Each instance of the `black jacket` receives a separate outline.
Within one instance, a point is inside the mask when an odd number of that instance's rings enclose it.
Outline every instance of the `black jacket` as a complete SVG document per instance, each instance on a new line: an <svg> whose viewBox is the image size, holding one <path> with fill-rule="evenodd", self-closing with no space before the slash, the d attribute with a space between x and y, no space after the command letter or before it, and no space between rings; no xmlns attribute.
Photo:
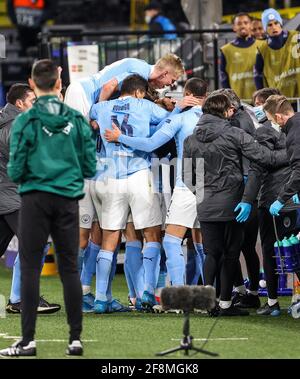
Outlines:
<svg viewBox="0 0 300 379"><path fill-rule="evenodd" d="M281 203L285 203L289 199L295 194L300 192L300 114L298 111L294 116L290 118L284 127L283 131L286 135L286 141L287 153L290 165L291 170L291 174L289 179L281 188L278 195L278 199Z"/></svg>
<svg viewBox="0 0 300 379"><path fill-rule="evenodd" d="M8 103L0 112L0 214L7 214L15 211L20 208L20 197L17 191L17 185L10 180L7 174L7 166L9 159L9 140L11 132L12 123L14 120L20 113L19 109L15 106Z"/></svg>
<svg viewBox="0 0 300 379"><path fill-rule="evenodd" d="M252 136L254 136L256 131L254 124L250 116L246 110L245 110L242 105L234 114L231 118L230 121L231 125L240 128ZM250 164L249 160L247 158L243 157L243 173L246 177L248 174Z"/></svg>
<svg viewBox="0 0 300 379"><path fill-rule="evenodd" d="M243 201L249 203L254 203L259 192L258 203L258 208L269 208L272 203L276 200L282 184L287 182L291 174L288 157L286 158L286 164L279 168L271 168L267 169L253 162L251 163L248 175L248 179L246 185L243 197ZM276 130L272 127L271 123L267 121L262 126L257 129L255 137L260 144L267 147L271 150L286 152L286 137L284 133ZM289 201L289 208L294 209L295 207Z"/></svg>
<svg viewBox="0 0 300 379"><path fill-rule="evenodd" d="M282 161L286 161L286 155L281 152L275 153L257 143L252 137L239 128L232 127L229 121L213 115L206 114L201 117L193 134L187 138L184 143L183 162L183 178L184 182L191 191L196 192L197 206L198 217L200 221L228 221L233 220L236 216L234 210L237 204L241 201L244 189L242 161L243 154L246 158L259 162L264 165L269 166L282 165ZM192 187L195 182L196 188Z"/></svg>

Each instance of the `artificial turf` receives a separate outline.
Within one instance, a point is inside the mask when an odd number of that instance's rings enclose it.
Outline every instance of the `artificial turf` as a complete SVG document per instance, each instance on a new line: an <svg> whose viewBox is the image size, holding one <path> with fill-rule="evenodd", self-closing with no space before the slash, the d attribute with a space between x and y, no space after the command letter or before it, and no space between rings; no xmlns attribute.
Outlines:
<svg viewBox="0 0 300 379"><path fill-rule="evenodd" d="M183 317L179 314L150 314L132 312L125 313L101 315L89 314L84 315L82 339L84 344L84 358L155 358L155 353L178 345L182 336ZM286 313L290 298L280 298L280 304L283 309L280 317L257 316L254 311L247 317L219 318L204 349L219 353L219 358L300 358L299 342L300 338L300 319L294 319ZM67 343L68 330L64 305L57 314L38 316L36 335L38 358L65 358L64 354ZM20 316L7 314L5 318L0 318L0 349L6 347L15 341L14 337L20 336ZM199 347L203 346L203 340L196 340L206 338L210 329L217 320L204 314L192 314L190 318L191 333L195 338L194 345ZM63 304L62 289L59 277L41 277L41 292L48 301ZM126 303L127 299L127 289L123 274L117 274L113 284L113 292L115 297ZM11 278L11 270L4 268L0 264L0 292L7 299L9 294ZM183 358L182 352L178 352L168 357L177 358ZM199 353L196 358L208 358Z"/></svg>

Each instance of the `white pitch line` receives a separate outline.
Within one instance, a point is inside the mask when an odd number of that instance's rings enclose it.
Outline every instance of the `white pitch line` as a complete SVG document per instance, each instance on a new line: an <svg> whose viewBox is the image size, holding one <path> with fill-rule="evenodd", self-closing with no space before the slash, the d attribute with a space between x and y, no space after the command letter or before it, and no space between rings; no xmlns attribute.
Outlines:
<svg viewBox="0 0 300 379"><path fill-rule="evenodd" d="M42 339L38 340L40 339L34 341L39 342L68 342L68 340L64 339L47 339L47 340ZM21 338L20 336L10 336L6 334L8 333L0 333L0 338L7 339L13 339L17 340ZM85 343L88 342L100 342L97 340L92 340L86 339L88 340L83 340L81 341Z"/></svg>
<svg viewBox="0 0 300 379"><path fill-rule="evenodd" d="M238 338L234 337L230 338L231 337L227 338L193 338L194 341L236 341L240 340L240 341L244 340L248 340L248 338ZM177 341L181 341L181 339L174 339L174 338L170 340Z"/></svg>
<svg viewBox="0 0 300 379"><path fill-rule="evenodd" d="M39 343L42 342L68 342L68 340L60 339L51 339L47 340L34 340ZM100 342L97 340L82 340L80 341L84 343L89 342Z"/></svg>

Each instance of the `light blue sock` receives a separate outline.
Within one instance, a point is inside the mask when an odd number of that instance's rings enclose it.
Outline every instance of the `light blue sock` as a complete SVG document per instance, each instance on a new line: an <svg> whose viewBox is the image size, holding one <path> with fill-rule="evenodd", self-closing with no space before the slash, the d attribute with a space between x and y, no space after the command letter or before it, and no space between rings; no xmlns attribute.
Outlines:
<svg viewBox="0 0 300 379"><path fill-rule="evenodd" d="M21 301L21 271L20 264L19 253L18 253L15 259L13 269L13 274L11 288L10 297L9 299L11 303L17 303Z"/></svg>
<svg viewBox="0 0 300 379"><path fill-rule="evenodd" d="M135 241L130 241L126 243L125 248L125 260L128 272L134 288L134 292L138 298L141 298L144 290L144 268L143 264L142 243L137 240Z"/></svg>
<svg viewBox="0 0 300 379"><path fill-rule="evenodd" d="M15 259L13 269L13 274L11 288L10 297L9 299L11 303L17 303L21 301L21 268L20 264L19 253L18 253ZM44 265L45 259L45 258L48 252L50 244L47 244L44 249L43 254L41 269L41 271Z"/></svg>
<svg viewBox="0 0 300 379"><path fill-rule="evenodd" d="M91 241L90 240L87 248L83 257L83 262L81 274L81 277L80 277L82 285L89 286L91 285L93 276L96 272L96 264L97 256L99 252L101 247Z"/></svg>
<svg viewBox="0 0 300 379"><path fill-rule="evenodd" d="M185 285L185 261L184 256L181 245L182 239L165 233L165 235L163 242L163 246L166 253L167 259L166 263L170 279L171 285L176 286Z"/></svg>
<svg viewBox="0 0 300 379"><path fill-rule="evenodd" d="M129 293L129 297L132 298L136 298L136 295L133 282L132 280L128 266L128 261L127 263L126 258L125 256L124 265L124 271L126 279L126 281Z"/></svg>
<svg viewBox="0 0 300 379"><path fill-rule="evenodd" d="M121 245L118 245L113 255L112 265L110 274L109 279L108 286L106 294L107 298L108 301L111 302L113 298L112 295L112 283L116 272L117 266L117 257L119 252L120 246Z"/></svg>
<svg viewBox="0 0 300 379"><path fill-rule="evenodd" d="M88 248L88 245L85 249L79 248L78 254L78 258L77 262L79 274L81 274L83 264L83 260L85 253Z"/></svg>
<svg viewBox="0 0 300 379"><path fill-rule="evenodd" d="M194 246L197 252L196 268L196 272L199 272L199 275L197 281L198 283L199 277L200 275L202 279L203 284L204 283L203 266L204 266L205 256L202 243L194 243Z"/></svg>
<svg viewBox="0 0 300 379"><path fill-rule="evenodd" d="M98 254L96 264L97 262L96 269L96 294L95 299L98 300L103 301L107 301L107 295L106 295L108 287L110 272L111 274L111 270L113 258L113 252L108 251L104 250L103 251L102 248Z"/></svg>
<svg viewBox="0 0 300 379"><path fill-rule="evenodd" d="M147 242L145 245L143 255L144 277L144 290L149 292L150 294L154 294L158 279L160 266L160 254L161 244L157 242Z"/></svg>
<svg viewBox="0 0 300 379"><path fill-rule="evenodd" d="M198 279L196 283L195 284L196 278L196 267L200 265L196 264L198 252L194 249L187 249L187 254L186 273L186 284L189 285L194 285L198 283ZM197 274L200 275L200 272L199 269ZM199 275L198 278L199 280Z"/></svg>

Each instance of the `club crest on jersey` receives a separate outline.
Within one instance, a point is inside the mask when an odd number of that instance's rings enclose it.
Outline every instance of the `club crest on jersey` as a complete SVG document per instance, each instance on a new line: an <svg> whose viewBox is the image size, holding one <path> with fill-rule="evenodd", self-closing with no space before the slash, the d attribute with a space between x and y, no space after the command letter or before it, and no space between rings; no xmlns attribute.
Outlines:
<svg viewBox="0 0 300 379"><path fill-rule="evenodd" d="M81 221L83 224L87 224L91 221L91 217L87 214L85 214L81 216Z"/></svg>

